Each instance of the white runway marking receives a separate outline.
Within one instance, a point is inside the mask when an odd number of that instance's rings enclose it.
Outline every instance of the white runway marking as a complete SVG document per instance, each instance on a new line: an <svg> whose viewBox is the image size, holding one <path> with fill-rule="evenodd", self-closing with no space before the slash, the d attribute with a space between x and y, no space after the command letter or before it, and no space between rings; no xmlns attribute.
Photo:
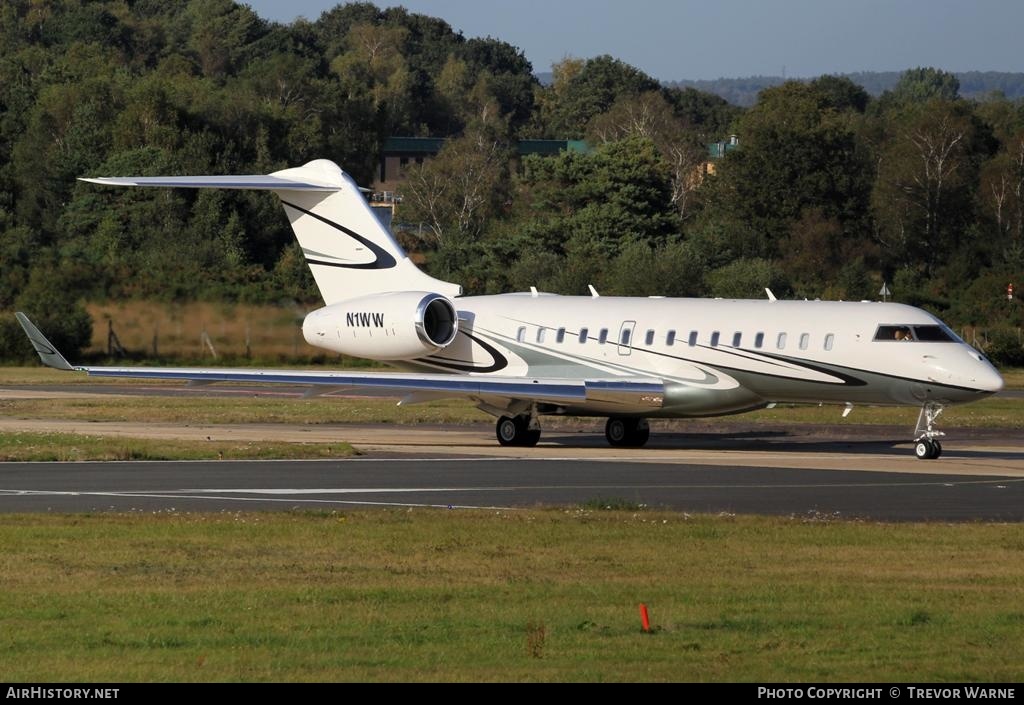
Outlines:
<svg viewBox="0 0 1024 705"><path fill-rule="evenodd" d="M303 488L299 489L277 488L266 488L206 489L175 490L174 492L218 493L241 493L267 495L336 494L366 494L389 493L440 492L471 491L484 491L502 488L468 487L461 488L451 487L428 487L426 488Z"/></svg>
<svg viewBox="0 0 1024 705"><path fill-rule="evenodd" d="M294 504L298 503L373 506L387 506L419 508L466 509L501 510L514 511L521 509L515 507L398 502L385 502L377 501L298 498L252 497L218 495L208 496L197 494L187 494L185 490L168 493L128 492L108 492L94 491L88 492L41 490L0 490L0 495L45 496L82 496L128 498L208 500L247 502L273 502ZM237 490L233 492L246 493L250 490Z"/></svg>
<svg viewBox="0 0 1024 705"><path fill-rule="evenodd" d="M0 489L0 495L71 496L93 496L202 499L224 499L242 501L294 501L340 503L345 501L330 499L280 499L276 497L299 497L305 495L347 495L464 492L499 493L530 491L571 491L704 490L738 489L781 490L835 488L850 489L863 488L942 487L950 488L973 485L988 485L998 489L1007 489L1007 484L1024 483L1024 478L1016 479L999 478L962 480L954 483L940 480L930 480L910 482L816 483L737 483L721 484L675 483L641 484L570 484L448 487L364 488L200 488L172 490L102 491ZM399 506L450 506L445 504L413 503ZM349 501L348 503L392 505L386 502ZM234 496L230 495L259 495L254 497ZM504 507L475 507L480 508L508 508Z"/></svg>

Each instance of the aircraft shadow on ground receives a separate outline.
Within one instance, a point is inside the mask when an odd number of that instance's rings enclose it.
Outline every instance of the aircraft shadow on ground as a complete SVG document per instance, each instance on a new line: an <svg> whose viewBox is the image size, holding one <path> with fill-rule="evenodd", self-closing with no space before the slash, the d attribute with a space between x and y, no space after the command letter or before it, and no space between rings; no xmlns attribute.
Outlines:
<svg viewBox="0 0 1024 705"><path fill-rule="evenodd" d="M688 450L809 453L842 453L868 456L875 455L912 454L912 444L909 439L857 438L810 438L784 431L739 431L735 432L681 433L653 433L644 450ZM957 449L957 438L944 439L944 455L963 458L986 459L1024 460L1024 450L1018 451L1002 449ZM540 442L567 447L589 448L608 446L602 434L563 434L551 432L545 433Z"/></svg>

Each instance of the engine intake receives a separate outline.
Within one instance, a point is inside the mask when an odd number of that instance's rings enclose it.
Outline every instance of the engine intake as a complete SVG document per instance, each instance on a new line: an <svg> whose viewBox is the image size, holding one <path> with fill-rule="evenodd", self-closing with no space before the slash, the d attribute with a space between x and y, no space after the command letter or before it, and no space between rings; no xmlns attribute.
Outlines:
<svg viewBox="0 0 1024 705"><path fill-rule="evenodd" d="M353 356L379 360L415 359L436 353L453 342L458 331L458 315L454 305L448 298L440 294L427 292L399 292L371 295L329 305L309 314L303 324L303 333L307 342L317 347Z"/></svg>
<svg viewBox="0 0 1024 705"><path fill-rule="evenodd" d="M420 302L417 308L415 320L416 331L422 341L439 349L446 347L454 340L458 329L458 319L454 306L451 301L439 294L428 294Z"/></svg>

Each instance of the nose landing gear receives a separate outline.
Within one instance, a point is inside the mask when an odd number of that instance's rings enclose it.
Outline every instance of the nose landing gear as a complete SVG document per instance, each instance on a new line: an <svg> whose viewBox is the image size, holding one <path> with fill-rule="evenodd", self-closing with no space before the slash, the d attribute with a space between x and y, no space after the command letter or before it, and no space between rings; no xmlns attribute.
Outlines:
<svg viewBox="0 0 1024 705"><path fill-rule="evenodd" d="M942 445L937 439L945 435L943 432L934 429L934 423L944 410L943 405L933 402L926 402L922 407L915 429L915 456L919 459L936 459L942 455Z"/></svg>

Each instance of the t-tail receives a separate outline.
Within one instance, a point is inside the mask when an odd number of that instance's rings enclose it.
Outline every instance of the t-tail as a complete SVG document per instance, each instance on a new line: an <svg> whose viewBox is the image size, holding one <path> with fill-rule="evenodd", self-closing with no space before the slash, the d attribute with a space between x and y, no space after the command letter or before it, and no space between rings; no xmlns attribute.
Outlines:
<svg viewBox="0 0 1024 705"><path fill-rule="evenodd" d="M418 269L375 214L359 188L349 175L329 160L316 160L299 167L282 170L268 175L87 178L81 180L106 185L163 187L270 190L279 197L324 301L327 305L373 295L400 292L430 292L453 298L461 294L461 286L433 278Z"/></svg>

